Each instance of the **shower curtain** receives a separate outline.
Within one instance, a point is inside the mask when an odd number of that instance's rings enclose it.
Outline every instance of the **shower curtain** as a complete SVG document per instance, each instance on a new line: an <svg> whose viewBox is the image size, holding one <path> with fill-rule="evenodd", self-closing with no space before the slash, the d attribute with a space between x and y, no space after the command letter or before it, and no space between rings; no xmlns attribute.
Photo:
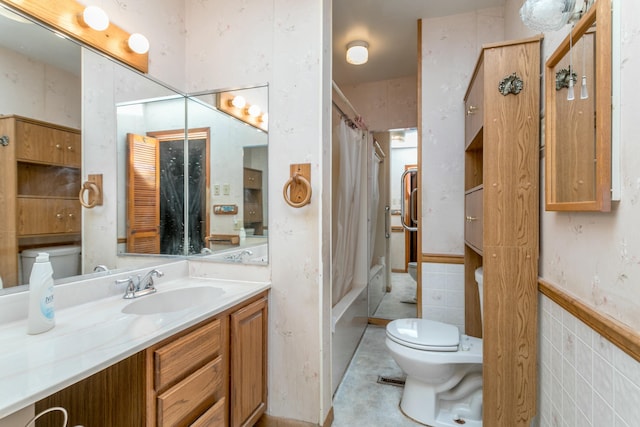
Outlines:
<svg viewBox="0 0 640 427"><path fill-rule="evenodd" d="M339 142L340 158L337 194L337 238L333 258L333 278L332 307L351 289L354 275L358 248L359 244L367 244L367 236L360 236L360 206L362 182L362 164L366 154L365 133L361 129L352 129L342 117L339 126Z"/></svg>

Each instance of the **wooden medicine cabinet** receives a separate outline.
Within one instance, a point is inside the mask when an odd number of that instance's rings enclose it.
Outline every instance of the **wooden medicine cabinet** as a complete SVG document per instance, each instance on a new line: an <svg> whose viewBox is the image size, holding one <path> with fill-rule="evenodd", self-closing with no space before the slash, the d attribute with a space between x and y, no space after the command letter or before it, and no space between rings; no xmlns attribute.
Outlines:
<svg viewBox="0 0 640 427"><path fill-rule="evenodd" d="M611 87L612 42L611 31L611 0L597 0L594 4L576 24L547 61L545 75L545 152L545 210L550 211L597 211L608 212L611 208ZM569 79L574 81L574 100L568 100ZM584 98L581 93L583 79L589 96Z"/></svg>

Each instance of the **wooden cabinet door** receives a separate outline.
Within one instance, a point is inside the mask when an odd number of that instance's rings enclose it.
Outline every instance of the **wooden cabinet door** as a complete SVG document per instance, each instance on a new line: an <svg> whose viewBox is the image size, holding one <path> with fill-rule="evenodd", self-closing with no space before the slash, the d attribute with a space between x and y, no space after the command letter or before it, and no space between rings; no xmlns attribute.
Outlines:
<svg viewBox="0 0 640 427"><path fill-rule="evenodd" d="M81 160L80 153L80 134L56 128L18 120L16 123L16 137L19 142L16 154L18 159L44 163L80 167Z"/></svg>
<svg viewBox="0 0 640 427"><path fill-rule="evenodd" d="M239 310L231 315L231 332L230 359L231 367L230 422L232 427L245 426L253 426L264 412L266 408L267 394L267 299L263 298Z"/></svg>
<svg viewBox="0 0 640 427"><path fill-rule="evenodd" d="M482 129L484 117L483 112L484 90L484 71L483 62L478 63L477 71L470 86L467 98L465 100L465 146L468 146L480 131Z"/></svg>
<svg viewBox="0 0 640 427"><path fill-rule="evenodd" d="M478 253L482 254L483 246L483 188L478 188L465 194L465 242L470 246L474 248Z"/></svg>
<svg viewBox="0 0 640 427"><path fill-rule="evenodd" d="M244 168L244 179L243 184L245 188L254 189L262 189L262 171L248 168Z"/></svg>
<svg viewBox="0 0 640 427"><path fill-rule="evenodd" d="M78 200L38 198L18 198L18 235L24 236L29 235L55 234L68 233L79 233L81 230L81 219L80 206Z"/></svg>

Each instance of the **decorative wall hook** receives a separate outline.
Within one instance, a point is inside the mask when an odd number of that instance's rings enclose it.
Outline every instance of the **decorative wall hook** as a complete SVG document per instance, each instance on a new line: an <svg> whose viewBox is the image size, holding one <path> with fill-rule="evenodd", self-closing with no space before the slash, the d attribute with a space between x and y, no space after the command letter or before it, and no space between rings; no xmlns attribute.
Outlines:
<svg viewBox="0 0 640 427"><path fill-rule="evenodd" d="M577 75L570 66L569 68L564 68L559 70L556 74L556 90L558 91L564 88L568 88L570 85L570 80L573 80L574 84L577 82Z"/></svg>
<svg viewBox="0 0 640 427"><path fill-rule="evenodd" d="M506 77L501 80L498 87L499 91L503 96L507 96L508 94L512 94L516 95L520 93L523 88L523 81L515 72L510 75Z"/></svg>
<svg viewBox="0 0 640 427"><path fill-rule="evenodd" d="M94 208L96 206L102 206L103 202L102 185L102 174L96 174L92 175L88 175L88 180L83 183L78 197L80 202L82 206L88 209ZM87 193L87 197L85 202L85 193Z"/></svg>
<svg viewBox="0 0 640 427"><path fill-rule="evenodd" d="M285 183L283 190L283 196L286 202L291 206L295 208L300 208L310 203L312 192L310 181L310 164L292 164L290 167L291 178Z"/></svg>

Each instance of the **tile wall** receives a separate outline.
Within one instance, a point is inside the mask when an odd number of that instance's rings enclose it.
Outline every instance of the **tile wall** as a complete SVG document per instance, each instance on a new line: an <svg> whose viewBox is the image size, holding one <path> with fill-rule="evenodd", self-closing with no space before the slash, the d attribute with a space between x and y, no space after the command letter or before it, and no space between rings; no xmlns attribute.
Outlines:
<svg viewBox="0 0 640 427"><path fill-rule="evenodd" d="M458 264L422 263L422 318L448 323L457 326L461 332L464 332L464 265Z"/></svg>
<svg viewBox="0 0 640 427"><path fill-rule="evenodd" d="M539 309L540 313L539 362L539 419L541 427L632 427L640 425L640 364L606 339L541 293Z"/></svg>

